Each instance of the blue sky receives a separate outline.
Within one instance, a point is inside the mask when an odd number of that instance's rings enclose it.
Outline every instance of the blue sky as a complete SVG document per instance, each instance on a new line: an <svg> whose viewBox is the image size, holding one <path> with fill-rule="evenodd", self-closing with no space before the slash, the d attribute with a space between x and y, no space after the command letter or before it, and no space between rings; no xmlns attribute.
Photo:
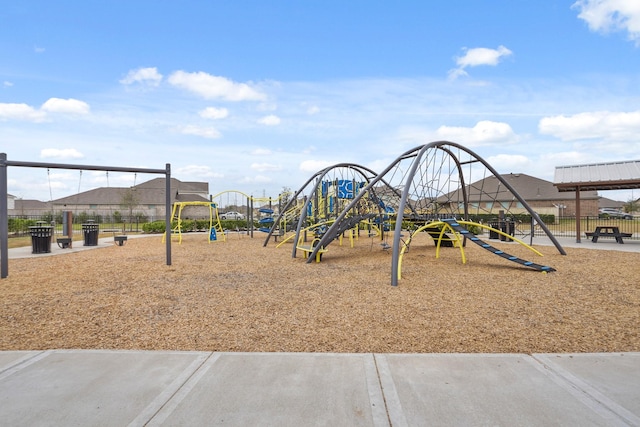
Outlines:
<svg viewBox="0 0 640 427"><path fill-rule="evenodd" d="M11 160L157 168L171 162L174 177L184 181L208 181L212 194L231 189L255 195L275 196L285 187L297 190L314 172L334 163L352 162L380 171L404 151L439 139L464 144L489 161L500 173L518 172L553 181L555 166L640 159L640 2L625 0L527 0L377 1L343 0L203 1L186 0L24 1L5 4L0 11L0 149ZM9 169L9 193L22 198L47 201L108 184L105 173L52 170L13 167ZM108 186L128 186L154 177L111 173ZM632 197L631 191L600 193L624 201Z"/></svg>

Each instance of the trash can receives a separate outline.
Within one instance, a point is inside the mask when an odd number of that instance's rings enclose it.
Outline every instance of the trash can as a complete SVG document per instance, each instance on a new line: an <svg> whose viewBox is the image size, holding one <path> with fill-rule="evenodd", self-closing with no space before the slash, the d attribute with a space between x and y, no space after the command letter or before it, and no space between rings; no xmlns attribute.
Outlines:
<svg viewBox="0 0 640 427"><path fill-rule="evenodd" d="M506 226L507 224L507 234L513 237L514 235L515 237L515 221L507 221ZM508 239L508 241L512 241L512 239Z"/></svg>
<svg viewBox="0 0 640 427"><path fill-rule="evenodd" d="M491 221L493 222L489 222L489 226L493 229L498 230L500 229L500 223L497 221ZM499 238L499 234L495 231L493 230L489 230L489 239L497 239Z"/></svg>
<svg viewBox="0 0 640 427"><path fill-rule="evenodd" d="M500 230L504 233L510 236L514 236L515 234L515 222L513 221L501 221L500 226ZM509 237L504 235L500 235L500 240L505 241L513 241Z"/></svg>
<svg viewBox="0 0 640 427"><path fill-rule="evenodd" d="M99 225L93 222L90 222L82 224L82 229L84 237L84 246L97 246L98 244Z"/></svg>
<svg viewBox="0 0 640 427"><path fill-rule="evenodd" d="M29 229L32 241L32 254L51 253L51 244L53 227L49 226L40 226L33 226L29 227Z"/></svg>

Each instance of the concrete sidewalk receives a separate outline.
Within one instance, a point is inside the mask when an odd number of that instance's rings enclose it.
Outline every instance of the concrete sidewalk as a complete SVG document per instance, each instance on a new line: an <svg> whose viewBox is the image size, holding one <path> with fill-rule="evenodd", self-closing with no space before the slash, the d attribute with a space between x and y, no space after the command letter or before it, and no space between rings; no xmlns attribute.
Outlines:
<svg viewBox="0 0 640 427"><path fill-rule="evenodd" d="M98 239L98 245L94 246L84 246L82 240L74 241L72 247L73 248L60 248L55 241L51 245L51 251L47 253L32 253L32 245L8 249L8 259L31 258L45 257L59 255L64 255L89 250L115 246L114 237L105 237ZM127 236L127 240L131 239L149 237L154 237L161 239L163 235L153 234L131 234ZM123 245L126 246L126 241Z"/></svg>
<svg viewBox="0 0 640 427"><path fill-rule="evenodd" d="M57 350L53 351L0 351L0 424L15 426L66 425L98 426L188 425L265 426L439 426L499 425L504 426L617 426L640 425L640 353L592 354L340 354L314 353L233 353L150 351Z"/></svg>

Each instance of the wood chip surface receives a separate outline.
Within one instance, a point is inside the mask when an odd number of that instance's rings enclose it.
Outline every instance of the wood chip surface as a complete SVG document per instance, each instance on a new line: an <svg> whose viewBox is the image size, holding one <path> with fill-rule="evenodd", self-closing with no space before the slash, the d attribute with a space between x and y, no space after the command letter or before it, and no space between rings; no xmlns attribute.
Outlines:
<svg viewBox="0 0 640 427"><path fill-rule="evenodd" d="M321 263L306 263L304 258L293 258L290 243L277 248L273 242L263 247L265 234L257 233L254 238L237 234L229 235L226 242L208 242L205 234L185 234L181 244L172 244L172 265L166 266L165 247L160 236L131 239L122 247L112 246L62 255L10 260L10 276L0 281L0 350L78 349L123 349L257 352L440 353L640 352L640 254L625 252L568 248L564 257L554 247L536 246L543 258L514 243L494 243L508 253L558 269L552 273L541 273L508 261L469 243L466 248L467 263L463 265L459 248L442 248L440 259L436 259L434 242L427 236L415 239L403 260L402 278L396 288L391 286L391 255L377 238L360 237L352 249L347 241L331 243Z"/></svg>

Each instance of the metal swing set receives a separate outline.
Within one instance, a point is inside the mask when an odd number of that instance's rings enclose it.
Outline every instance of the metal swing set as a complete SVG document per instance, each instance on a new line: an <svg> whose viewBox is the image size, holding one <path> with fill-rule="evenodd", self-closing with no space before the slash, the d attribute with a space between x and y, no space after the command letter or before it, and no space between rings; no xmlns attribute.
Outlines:
<svg viewBox="0 0 640 427"><path fill-rule="evenodd" d="M92 165L81 165L49 163L19 161L7 160L7 153L0 153L0 278L4 278L8 277L8 187L7 166L55 169L87 170L138 173L159 174L165 175L166 186L165 195L165 224L168 236L165 242L166 252L166 265L171 265L171 190L170 186L171 178L171 167L169 163L166 164L165 169L156 169L125 167Z"/></svg>

